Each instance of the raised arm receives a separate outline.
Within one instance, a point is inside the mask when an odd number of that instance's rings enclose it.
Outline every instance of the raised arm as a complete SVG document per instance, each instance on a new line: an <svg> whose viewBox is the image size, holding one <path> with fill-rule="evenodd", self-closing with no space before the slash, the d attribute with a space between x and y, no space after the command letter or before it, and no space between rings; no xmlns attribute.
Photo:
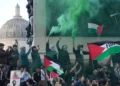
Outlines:
<svg viewBox="0 0 120 86"><path fill-rule="evenodd" d="M77 66L78 64L78 62L77 62L74 67L69 71L72 72L73 72Z"/></svg>
<svg viewBox="0 0 120 86"><path fill-rule="evenodd" d="M28 56L30 54L31 50L31 48L30 48L27 53L23 52L21 52L21 56Z"/></svg>
<svg viewBox="0 0 120 86"><path fill-rule="evenodd" d="M73 46L73 53L75 53L75 46Z"/></svg>
<svg viewBox="0 0 120 86"><path fill-rule="evenodd" d="M73 42L73 53L76 53L74 41Z"/></svg>
<svg viewBox="0 0 120 86"><path fill-rule="evenodd" d="M31 50L31 47L26 54L28 56L30 54Z"/></svg>
<svg viewBox="0 0 120 86"><path fill-rule="evenodd" d="M46 51L49 51L50 50L49 45L49 38L48 41L46 43Z"/></svg>
<svg viewBox="0 0 120 86"><path fill-rule="evenodd" d="M56 44L58 51L60 51L59 43L61 39L60 37Z"/></svg>
<svg viewBox="0 0 120 86"><path fill-rule="evenodd" d="M78 75L79 74L82 68L81 65L79 69L75 74Z"/></svg>
<svg viewBox="0 0 120 86"><path fill-rule="evenodd" d="M39 44L37 47L38 52L40 49Z"/></svg>

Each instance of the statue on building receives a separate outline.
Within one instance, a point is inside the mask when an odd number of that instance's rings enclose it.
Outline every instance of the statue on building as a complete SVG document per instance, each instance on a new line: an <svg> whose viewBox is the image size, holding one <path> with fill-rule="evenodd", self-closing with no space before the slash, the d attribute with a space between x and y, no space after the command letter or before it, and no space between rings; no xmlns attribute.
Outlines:
<svg viewBox="0 0 120 86"><path fill-rule="evenodd" d="M26 27L27 34L27 39L28 37L27 42L27 44L31 45L33 40L33 0L27 0L28 2L27 6L26 6L29 18L29 24L27 28Z"/></svg>

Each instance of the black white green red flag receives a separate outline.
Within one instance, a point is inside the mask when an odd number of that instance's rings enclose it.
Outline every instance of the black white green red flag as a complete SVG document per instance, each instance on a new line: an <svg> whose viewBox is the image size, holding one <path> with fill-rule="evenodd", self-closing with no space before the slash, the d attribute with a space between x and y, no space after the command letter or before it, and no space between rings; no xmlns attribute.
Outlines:
<svg viewBox="0 0 120 86"><path fill-rule="evenodd" d="M88 31L91 33L97 33L99 37L101 35L104 25L99 25L92 23L88 23Z"/></svg>
<svg viewBox="0 0 120 86"><path fill-rule="evenodd" d="M61 75L64 73L62 69L61 70L60 65L48 59L47 56L44 56L44 65L47 71L57 71L58 74Z"/></svg>
<svg viewBox="0 0 120 86"><path fill-rule="evenodd" d="M100 42L88 43L88 47L90 55L90 59L93 60L101 60L106 58L110 55L118 53L120 53L120 41L102 41Z"/></svg>

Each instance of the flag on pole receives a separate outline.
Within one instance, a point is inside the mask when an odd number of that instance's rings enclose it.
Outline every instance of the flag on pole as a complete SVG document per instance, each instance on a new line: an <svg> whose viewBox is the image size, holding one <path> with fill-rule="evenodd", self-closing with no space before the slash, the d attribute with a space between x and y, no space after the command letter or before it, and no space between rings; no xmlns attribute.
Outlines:
<svg viewBox="0 0 120 86"><path fill-rule="evenodd" d="M53 71L50 71L50 78L54 78L60 76L58 74Z"/></svg>
<svg viewBox="0 0 120 86"><path fill-rule="evenodd" d="M103 29L103 25L99 25L92 23L88 23L88 31L91 33L97 33L99 37L101 34Z"/></svg>
<svg viewBox="0 0 120 86"><path fill-rule="evenodd" d="M53 79L59 76L58 74L53 71L50 71L50 83L52 84L53 83Z"/></svg>
<svg viewBox="0 0 120 86"><path fill-rule="evenodd" d="M113 54L120 53L120 42L118 41L100 41L102 42L88 43L88 47L90 54L90 59L93 60L101 60L106 58L110 55Z"/></svg>
<svg viewBox="0 0 120 86"><path fill-rule="evenodd" d="M44 63L46 70L51 71L55 70L55 72L56 70L59 75L63 74L63 71L60 67L60 65L48 59L47 56L44 56Z"/></svg>
<svg viewBox="0 0 120 86"><path fill-rule="evenodd" d="M50 79L51 85L53 80L53 79L59 76L60 75L62 75L64 73L62 69L61 70L60 65L48 59L47 56L44 56L44 65L46 69L46 70L50 72Z"/></svg>

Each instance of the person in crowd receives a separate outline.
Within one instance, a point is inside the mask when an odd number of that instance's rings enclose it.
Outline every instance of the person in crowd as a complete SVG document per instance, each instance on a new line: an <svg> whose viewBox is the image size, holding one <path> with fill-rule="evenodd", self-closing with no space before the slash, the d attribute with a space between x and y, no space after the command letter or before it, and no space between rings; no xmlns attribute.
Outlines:
<svg viewBox="0 0 120 86"><path fill-rule="evenodd" d="M13 45L17 45L17 49L19 46L18 44L19 44L17 39L15 39L15 44Z"/></svg>
<svg viewBox="0 0 120 86"><path fill-rule="evenodd" d="M68 86L64 80L60 77L56 77L58 78L55 80L53 80L53 86Z"/></svg>
<svg viewBox="0 0 120 86"><path fill-rule="evenodd" d="M84 76L80 75L78 80L75 84L75 86L84 86L84 82L85 78Z"/></svg>
<svg viewBox="0 0 120 86"><path fill-rule="evenodd" d="M59 81L53 81L53 86L61 86L61 85Z"/></svg>
<svg viewBox="0 0 120 86"><path fill-rule="evenodd" d="M74 86L74 82L71 82L71 86Z"/></svg>
<svg viewBox="0 0 120 86"><path fill-rule="evenodd" d="M5 65L6 67L6 72L7 74L11 65L10 64L11 62L10 57L11 59L12 50L13 50L12 46L8 46L7 51L6 49L7 60L7 64Z"/></svg>
<svg viewBox="0 0 120 86"><path fill-rule="evenodd" d="M33 72L35 72L36 68L40 67L41 65L42 67L42 62L40 57L40 53L38 52L40 48L38 46L38 50L35 45L34 47L33 45L32 50L31 56L32 58L32 62Z"/></svg>
<svg viewBox="0 0 120 86"><path fill-rule="evenodd" d="M61 39L61 37L60 37L56 44L58 52L58 60L62 68L64 68L67 64L71 64L69 54L67 50L68 46L67 48L67 45L63 45L61 49L59 46L59 43Z"/></svg>
<svg viewBox="0 0 120 86"><path fill-rule="evenodd" d="M105 77L103 69L100 65L97 70L98 72L98 78L99 80L103 80Z"/></svg>
<svg viewBox="0 0 120 86"><path fill-rule="evenodd" d="M41 75L40 86L47 86L48 76L46 71L43 66L41 66L40 73L41 74L40 77Z"/></svg>
<svg viewBox="0 0 120 86"><path fill-rule="evenodd" d="M41 79L41 77L40 68L38 68L37 67L36 72L33 73L33 79L35 83L36 86L40 84L39 83Z"/></svg>
<svg viewBox="0 0 120 86"><path fill-rule="evenodd" d="M11 67L12 65L13 70L16 70L17 68L17 63L19 59L19 54L18 50L17 45L13 45L13 47L11 51L11 56L10 54L9 63Z"/></svg>
<svg viewBox="0 0 120 86"><path fill-rule="evenodd" d="M6 64L7 64L7 58L8 60L7 55L8 54L4 49L4 44L2 43L0 43L0 64L3 64L1 65Z"/></svg>
<svg viewBox="0 0 120 86"><path fill-rule="evenodd" d="M7 81L5 70L6 72L6 67L3 65L2 64L0 71L0 86L6 86L6 79Z"/></svg>
<svg viewBox="0 0 120 86"><path fill-rule="evenodd" d="M99 86L110 86L107 79L103 79L105 80L99 82ZM114 86L116 86L115 84Z"/></svg>
<svg viewBox="0 0 120 86"><path fill-rule="evenodd" d="M92 86L91 80L89 79L86 80L86 85L84 86Z"/></svg>
<svg viewBox="0 0 120 86"><path fill-rule="evenodd" d="M111 82L112 80L111 84L113 84L110 86L115 86L117 82L118 83L120 79L120 68L118 63L117 62L114 66L114 68L115 69L111 70L110 79Z"/></svg>
<svg viewBox="0 0 120 86"><path fill-rule="evenodd" d="M83 75L84 69L84 57L82 56L87 55L90 53L86 51L83 51L83 45L78 45L76 50L75 47L74 42L73 44L73 53L75 54L76 60L79 64L79 66L83 67L82 68L81 72ZM79 67L78 66L78 68L79 68Z"/></svg>
<svg viewBox="0 0 120 86"><path fill-rule="evenodd" d="M13 68L12 67L11 65L7 74L7 84L11 83L10 82L10 75Z"/></svg>
<svg viewBox="0 0 120 86"><path fill-rule="evenodd" d="M68 65L65 67L66 71L65 69L63 77L61 76L59 77L62 77L64 79L68 86L70 86L74 79L74 74L75 76L74 72L70 72L70 71L72 67L72 63L71 65Z"/></svg>
<svg viewBox="0 0 120 86"><path fill-rule="evenodd" d="M105 66L103 69L105 78L109 80L110 80L110 73L111 73L107 67Z"/></svg>
<svg viewBox="0 0 120 86"><path fill-rule="evenodd" d="M25 47L21 47L20 50L21 50L20 53L20 60L21 66L25 66L29 72L29 64L28 55L29 55L31 51L31 47L30 45L28 52L26 54L26 48Z"/></svg>
<svg viewBox="0 0 120 86"><path fill-rule="evenodd" d="M82 68L77 61L75 65L74 65L70 71L70 73L73 73L76 80L80 77L77 76L79 76Z"/></svg>
<svg viewBox="0 0 120 86"><path fill-rule="evenodd" d="M92 86L98 86L97 80L92 80Z"/></svg>
<svg viewBox="0 0 120 86"><path fill-rule="evenodd" d="M49 38L46 44L46 54L47 58L48 58L53 61L57 63L58 63L57 57L57 53L54 45L49 46Z"/></svg>
<svg viewBox="0 0 120 86"><path fill-rule="evenodd" d="M26 82L26 86L34 86L34 83L32 79L28 79Z"/></svg>
<svg viewBox="0 0 120 86"><path fill-rule="evenodd" d="M119 81L120 79L120 67L118 63L116 63L114 69L115 74L117 77Z"/></svg>
<svg viewBox="0 0 120 86"><path fill-rule="evenodd" d="M94 70L93 73L94 74L90 76L90 79L93 80L98 80L98 73L97 75L98 71L96 70Z"/></svg>
<svg viewBox="0 0 120 86"><path fill-rule="evenodd" d="M31 78L30 74L29 74L24 66L21 66L20 69L21 73L20 78L20 86L26 86L26 81Z"/></svg>

